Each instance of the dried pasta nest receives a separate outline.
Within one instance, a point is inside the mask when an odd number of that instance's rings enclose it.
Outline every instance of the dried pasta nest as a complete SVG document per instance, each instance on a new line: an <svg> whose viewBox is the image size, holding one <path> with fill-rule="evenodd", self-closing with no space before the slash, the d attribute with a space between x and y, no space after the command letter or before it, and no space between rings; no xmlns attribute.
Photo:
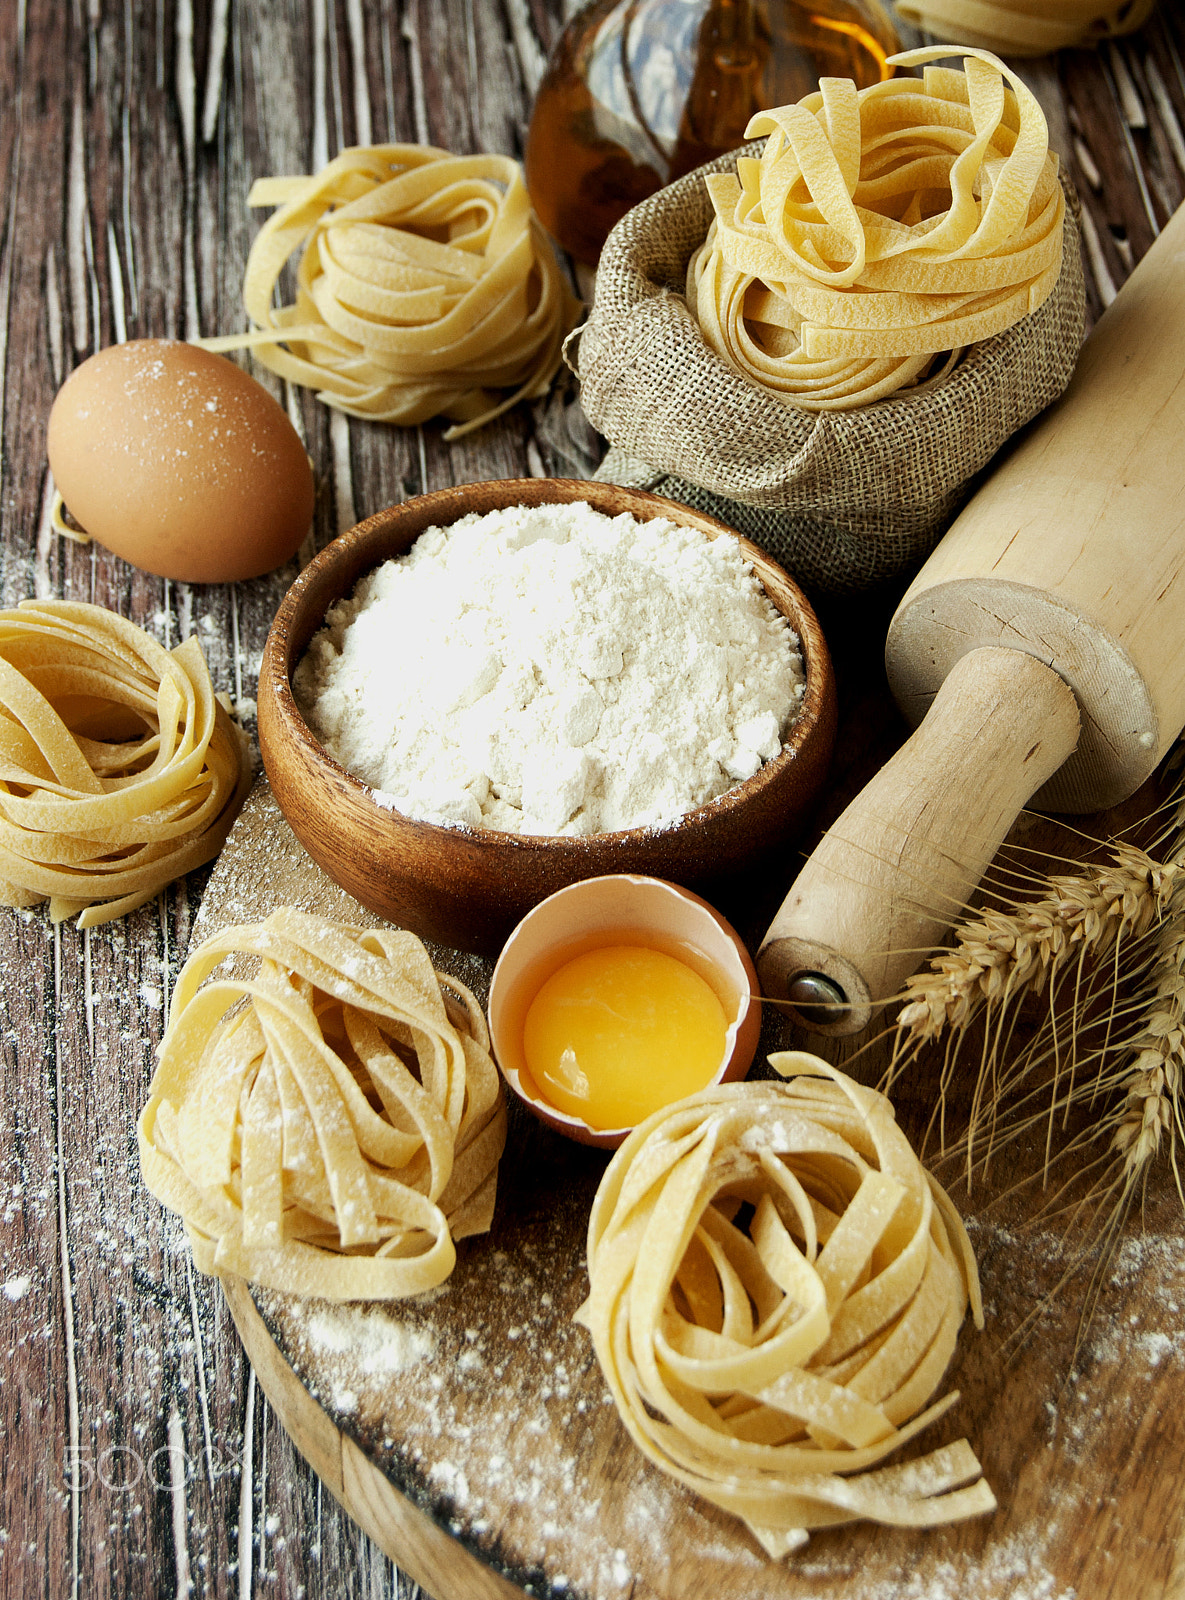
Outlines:
<svg viewBox="0 0 1185 1600"><path fill-rule="evenodd" d="M423 944L407 931L357 929L283 907L258 925L231 927L200 945L178 978L158 1065L138 1127L142 1173L153 1194L185 1221L196 1265L205 1273L232 1273L273 1289L334 1300L387 1299L417 1294L444 1281L455 1263L455 1240L490 1227L506 1124L504 1100L480 1006L459 980L434 971ZM255 957L255 975L231 974L203 983L229 957Z"/></svg>
<svg viewBox="0 0 1185 1600"><path fill-rule="evenodd" d="M706 240L688 267L688 300L711 347L742 375L808 411L850 409L944 375L964 346L1005 330L1043 305L1061 272L1064 201L1041 107L1017 75L987 52L968 52L961 71L926 64L923 78L894 78L859 91L850 79L823 79L818 94L752 118L747 134L769 134L761 158L738 157L736 178L719 172L705 179L716 214ZM947 52L939 47L891 58L918 65Z"/></svg>
<svg viewBox="0 0 1185 1600"><path fill-rule="evenodd" d="M1062 49L1094 44L1137 30L1152 14L1156 0L936 0L895 0L895 9L904 22L938 35L1014 56L1034 56Z"/></svg>
<svg viewBox="0 0 1185 1600"><path fill-rule="evenodd" d="M440 415L455 420L445 437L453 440L502 414L520 400L544 396L561 361L561 340L576 319L577 306L546 235L533 215L520 167L508 156L458 156L424 145L389 145L347 149L315 176L260 178L251 188L248 205L279 207L260 231L249 254L243 294L253 331L202 341L214 352L249 347L260 362L289 381L315 389L323 403L357 417L409 425ZM282 270L299 251L295 302L277 308L275 296Z"/></svg>
<svg viewBox="0 0 1185 1600"><path fill-rule="evenodd" d="M1008 438L1062 392L1073 371L1084 331L1085 300L1074 196L1057 178L1039 106L1015 76L982 53L968 52L966 73L929 65L925 79L893 79L862 92L833 82L798 106L762 114L756 125L770 137L698 170L633 209L614 229L601 256L591 317L567 345L587 416L611 443L597 478L654 490L724 520L765 548L808 588L848 594L883 583L917 565L944 533L979 472ZM950 47L902 57L929 61Z"/></svg>
<svg viewBox="0 0 1185 1600"><path fill-rule="evenodd" d="M251 782L245 739L215 694L196 637L169 652L141 629L103 607L47 599L0 612L0 903L23 908L47 901L54 922L79 913L79 927L93 927L141 906L172 881L218 854Z"/></svg>
<svg viewBox="0 0 1185 1600"><path fill-rule="evenodd" d="M791 1081L730 1084L704 1091L652 1115L621 1145L598 1189L588 1233L589 1297L580 1311L621 1418L637 1445L662 1470L746 1523L769 1554L777 1557L805 1542L810 1529L866 1519L898 1526L931 1526L990 1511L996 1503L966 1440L940 1448L917 1460L887 1467L878 1464L946 1410L958 1395L932 1401L953 1353L969 1299L982 1326L976 1267L962 1224L945 1193L922 1169L885 1098L811 1056L792 1052L769 1059Z"/></svg>

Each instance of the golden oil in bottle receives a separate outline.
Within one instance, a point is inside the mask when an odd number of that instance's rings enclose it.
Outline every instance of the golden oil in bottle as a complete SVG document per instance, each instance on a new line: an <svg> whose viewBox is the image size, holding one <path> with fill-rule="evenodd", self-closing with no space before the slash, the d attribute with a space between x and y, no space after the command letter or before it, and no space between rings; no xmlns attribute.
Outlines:
<svg viewBox="0 0 1185 1600"><path fill-rule="evenodd" d="M578 260L594 265L609 230L629 209L667 183L743 142L748 119L758 110L791 103L816 90L820 76L851 77L860 89L892 75L885 58L899 47L894 27L876 0L595 0L571 20L555 47L534 104L525 157L527 183L537 215L558 243Z"/></svg>

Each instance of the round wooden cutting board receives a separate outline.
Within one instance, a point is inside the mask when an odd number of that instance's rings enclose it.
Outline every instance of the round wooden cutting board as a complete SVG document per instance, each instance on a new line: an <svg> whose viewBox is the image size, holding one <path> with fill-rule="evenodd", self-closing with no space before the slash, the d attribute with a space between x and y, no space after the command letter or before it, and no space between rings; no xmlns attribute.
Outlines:
<svg viewBox="0 0 1185 1600"><path fill-rule="evenodd" d="M995 1515L947 1529L913 1533L866 1526L822 1532L782 1563L771 1563L741 1526L662 1476L640 1456L617 1419L585 1331L571 1320L585 1293L584 1246L588 1211L607 1158L554 1136L514 1105L491 1233L464 1241L449 1282L416 1300L379 1306L338 1306L225 1283L227 1299L259 1380L292 1438L331 1491L386 1552L438 1600L510 1600L524 1592L554 1600L818 1600L858 1594L862 1600L1098 1600L1181 1596L1185 1583L1185 1218L1170 1180L1157 1182L1111 1258L1096 1312L1084 1330L1080 1313L1090 1273L1063 1279L1072 1260L1058 1218L1041 1220L1042 1192L1031 1184L1008 1193L1033 1151L1005 1149L988 1184L960 1197L981 1269L988 1328L965 1326L947 1383L962 1399L908 1454L966 1436L1000 1503ZM194 932L195 941L230 923L259 920L281 903L368 925L375 920L320 873L295 840L261 779L213 872ZM916 1139L929 1115L929 1086L904 1083L897 1100L903 1126ZM476 958L433 948L433 957L484 996L489 967ZM1014 1350L1007 1338L1045 1300L1034 1334ZM789 1042L771 1022L765 1049Z"/></svg>

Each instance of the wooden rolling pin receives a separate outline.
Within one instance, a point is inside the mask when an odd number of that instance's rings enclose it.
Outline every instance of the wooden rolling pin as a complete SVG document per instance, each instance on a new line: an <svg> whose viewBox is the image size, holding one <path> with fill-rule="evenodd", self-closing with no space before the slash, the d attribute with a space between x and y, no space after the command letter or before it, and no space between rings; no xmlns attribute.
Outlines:
<svg viewBox="0 0 1185 1600"><path fill-rule="evenodd" d="M885 652L890 687L917 731L835 822L806 864L770 927L757 960L765 994L790 1000L815 1031L843 1034L865 1027L877 1005L892 998L957 917L1018 814L1030 799L1047 811L1101 810L1129 797L1152 771L1185 724L1185 212L1181 207L1091 333L1067 392L1005 456L924 566L892 619Z"/></svg>

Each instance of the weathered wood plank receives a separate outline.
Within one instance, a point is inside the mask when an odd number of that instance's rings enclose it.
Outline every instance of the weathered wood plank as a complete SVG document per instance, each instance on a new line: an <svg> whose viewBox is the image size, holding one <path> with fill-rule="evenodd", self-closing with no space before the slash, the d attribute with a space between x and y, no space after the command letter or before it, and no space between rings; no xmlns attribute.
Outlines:
<svg viewBox="0 0 1185 1600"><path fill-rule="evenodd" d="M295 569L231 588L168 584L134 571L105 552L64 543L48 529L44 426L56 387L85 354L125 336L207 333L242 327L241 272L260 220L245 207L250 182L262 173L307 171L354 139L431 140L455 149L520 151L532 86L567 10L561 0L316 0L233 6L226 0L97 0L66 6L32 0L0 9L0 601L50 593L108 604L172 644L197 629L216 681L250 712L266 625ZM140 1187L133 1135L164 1013L207 873L198 873L126 921L84 935L33 913L0 912L0 1181L5 1185L0 1262L0 1434L7 1443L0 1594L248 1594L410 1596L412 1587L329 1500L293 1450L252 1381L219 1296L190 1270L178 1231ZM1075 52L1029 67L1093 225L1092 310L1097 314L1185 192L1185 20L1167 3L1142 37L1101 54ZM524 409L487 433L447 446L437 425L402 431L334 419L314 400L256 372L288 408L318 468L315 547L354 518L421 490L478 478L570 469L546 439L559 407Z"/></svg>

